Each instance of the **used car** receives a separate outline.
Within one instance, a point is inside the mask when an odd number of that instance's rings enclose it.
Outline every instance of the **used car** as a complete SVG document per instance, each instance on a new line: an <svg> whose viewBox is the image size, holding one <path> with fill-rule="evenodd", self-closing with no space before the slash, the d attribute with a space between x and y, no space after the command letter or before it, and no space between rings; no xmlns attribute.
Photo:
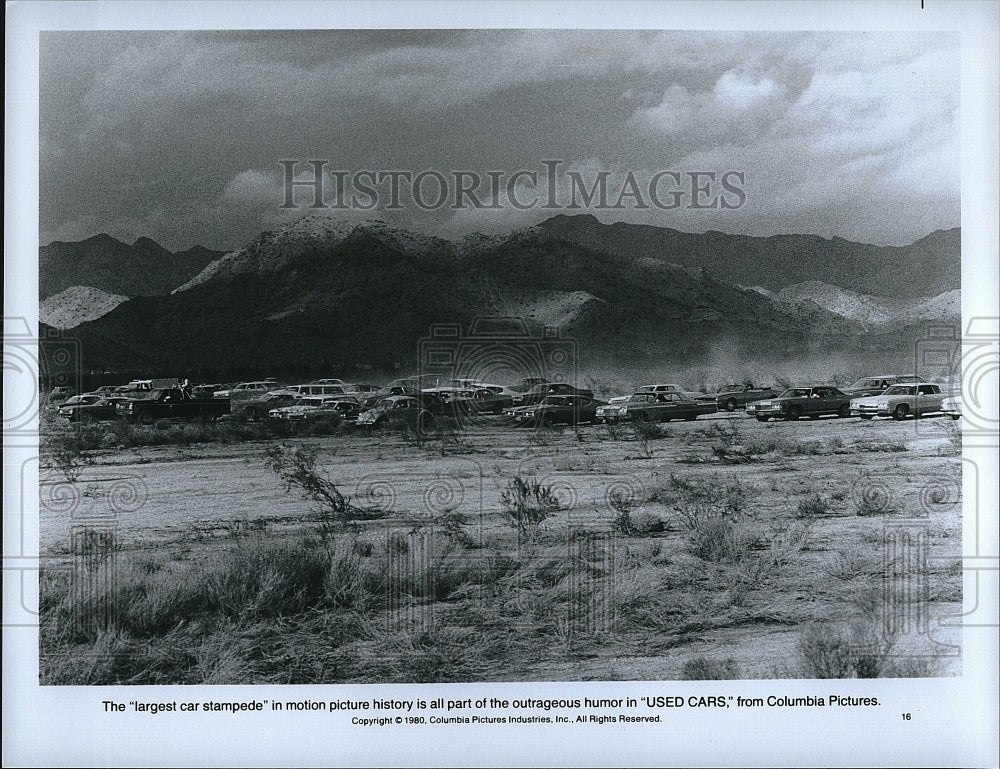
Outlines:
<svg viewBox="0 0 1000 769"><path fill-rule="evenodd" d="M910 416L921 416L925 414L941 412L945 395L938 384L899 384L891 386L879 395L852 399L850 406L851 416L859 416L863 419L870 420L877 416L892 417L900 421Z"/></svg>
<svg viewBox="0 0 1000 769"><path fill-rule="evenodd" d="M596 410L605 403L589 397L577 395L550 395L540 403L528 406L517 412L514 418L516 424L526 426L548 426L556 424L567 424L574 425L585 422L594 422L596 418Z"/></svg>
<svg viewBox="0 0 1000 769"><path fill-rule="evenodd" d="M443 406L440 400L432 396L391 395L382 399L373 407L363 411L357 416L357 424L377 427L388 426L393 427L404 426L412 426L422 429L430 427L434 422L437 414L441 413Z"/></svg>
<svg viewBox="0 0 1000 769"><path fill-rule="evenodd" d="M97 421L110 421L118 419L119 415L116 408L118 403L127 403L130 399L120 396L107 397L95 394L88 394L70 398L61 405L58 410L58 415L71 421L85 423Z"/></svg>
<svg viewBox="0 0 1000 769"><path fill-rule="evenodd" d="M586 398L593 399L595 394L591 390L578 388L567 383L554 383L550 382L537 384L524 392L513 394L512 401L512 406L527 406L542 402L549 396L558 395L574 395Z"/></svg>
<svg viewBox="0 0 1000 769"><path fill-rule="evenodd" d="M751 402L777 396L779 391L766 387L755 387L751 381L741 385L726 385L716 393L698 396L697 400L715 402L719 410L733 412L739 407L744 407Z"/></svg>
<svg viewBox="0 0 1000 769"><path fill-rule="evenodd" d="M755 416L758 421L765 422L772 418L796 421L804 415L814 420L824 415L835 415L839 417L848 417L850 413L851 396L831 385L796 387L788 388L775 398L761 400L747 404L747 412Z"/></svg>
<svg viewBox="0 0 1000 769"><path fill-rule="evenodd" d="M617 407L617 415L605 409L606 420L615 419L619 421L631 420L645 422L661 422L677 419L693 420L703 414L713 413L718 409L714 403L694 400L683 393L674 391L653 392L640 390L632 395L629 399Z"/></svg>

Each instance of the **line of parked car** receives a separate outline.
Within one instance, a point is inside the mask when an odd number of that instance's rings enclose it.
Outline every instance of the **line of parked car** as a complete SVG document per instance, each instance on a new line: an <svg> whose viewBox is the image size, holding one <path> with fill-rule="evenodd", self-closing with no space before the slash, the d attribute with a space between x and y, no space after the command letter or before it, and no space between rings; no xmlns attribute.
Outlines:
<svg viewBox="0 0 1000 769"><path fill-rule="evenodd" d="M58 415L75 422L121 419L147 424L163 418L213 421L219 418L265 419L298 422L321 419L353 422L361 426L409 425L425 429L444 416L461 419L489 415L519 427L562 424L687 421L718 411L732 412L742 407L759 421L817 419L823 416L904 419L938 413L957 419L961 416L961 396L946 394L940 386L915 376L890 375L863 378L843 390L830 384L796 386L781 390L755 386L750 382L722 387L716 394L693 393L671 383L644 385L632 394L597 400L592 390L538 378L525 379L513 387L460 378L428 386L418 377L396 380L382 387L327 378L301 384L283 384L274 378L224 385L183 386L178 380L135 380L124 386L102 386L95 391L66 398L57 407ZM52 391L50 402L67 393Z"/></svg>

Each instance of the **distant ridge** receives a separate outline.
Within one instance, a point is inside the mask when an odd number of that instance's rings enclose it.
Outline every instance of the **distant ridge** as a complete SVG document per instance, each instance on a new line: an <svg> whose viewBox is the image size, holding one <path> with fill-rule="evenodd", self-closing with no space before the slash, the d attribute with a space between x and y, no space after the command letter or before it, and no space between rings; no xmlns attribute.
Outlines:
<svg viewBox="0 0 1000 769"><path fill-rule="evenodd" d="M149 238L141 237L131 246L103 233L79 242L56 241L39 248L39 298L43 301L73 286L88 286L110 294L133 296L147 296L167 293L199 272L208 264L222 256L223 252L197 247L173 253Z"/></svg>
<svg viewBox="0 0 1000 769"><path fill-rule="evenodd" d="M610 253L647 257L708 270L721 279L748 286L759 286L773 290L808 281L819 281L867 294L897 298L929 297L960 288L961 272L960 228L936 231L907 246L878 246L853 242L840 238L825 239L814 235L781 235L762 237L731 235L715 231L697 234L653 226L621 223L603 224L591 214L559 215L540 223L541 228L566 240Z"/></svg>

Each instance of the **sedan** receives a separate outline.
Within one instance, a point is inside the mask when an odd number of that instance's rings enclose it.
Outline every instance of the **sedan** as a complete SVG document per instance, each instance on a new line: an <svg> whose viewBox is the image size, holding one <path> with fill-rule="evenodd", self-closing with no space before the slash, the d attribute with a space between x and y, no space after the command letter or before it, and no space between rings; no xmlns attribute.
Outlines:
<svg viewBox="0 0 1000 769"><path fill-rule="evenodd" d="M526 407L522 410L516 411L514 416L515 424L527 426L540 425L547 426L559 423L575 425L584 422L596 422L596 410L605 403L588 397L575 395L556 395L546 397L542 403Z"/></svg>
<svg viewBox="0 0 1000 769"><path fill-rule="evenodd" d="M72 397L58 408L58 415L64 417L73 422L87 423L97 421L112 421L118 418L116 407L118 403L126 403L131 399L119 396L107 397L91 394Z"/></svg>
<svg viewBox="0 0 1000 769"><path fill-rule="evenodd" d="M680 392L658 392L638 391L618 407L617 419L645 422L662 422L678 419L693 420L702 414L714 413L717 409L715 402L697 401ZM605 411L607 421L611 421L616 416Z"/></svg>
<svg viewBox="0 0 1000 769"><path fill-rule="evenodd" d="M848 417L850 413L851 396L832 386L789 387L776 398L757 401L747 404L747 412L754 415L758 421L765 422L772 418L777 418L795 421L806 415L813 420L823 415L835 415L839 417Z"/></svg>

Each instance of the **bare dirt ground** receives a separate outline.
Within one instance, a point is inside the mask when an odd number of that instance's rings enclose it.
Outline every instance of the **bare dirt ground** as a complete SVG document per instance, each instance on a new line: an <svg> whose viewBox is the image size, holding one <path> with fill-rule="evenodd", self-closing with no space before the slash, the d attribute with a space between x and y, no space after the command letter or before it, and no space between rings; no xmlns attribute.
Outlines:
<svg viewBox="0 0 1000 769"><path fill-rule="evenodd" d="M885 656L923 660L928 666L884 668L882 675L956 675L962 670L958 631L948 620L962 611L960 435L946 418L911 421L838 419L760 424L738 412L668 424L644 435L628 427L584 426L559 430L523 430L494 423L424 441L412 435L358 433L284 441L317 448L322 471L357 505L383 510L383 518L353 525L352 536L383 542L402 537L432 553L458 553L465 563L502 553L517 560L525 578L506 594L455 590L434 600L409 596L407 604L433 605L420 619L422 633L472 631L504 600L504 616L522 617L536 640L531 651L497 655L489 668L457 666L459 680L674 680L698 676L693 663L730 664L718 678L812 677L803 636L808 627L839 628L863 620L868 632L886 641ZM265 468L262 456L278 439L225 445L205 444L99 451L72 484L53 470L41 473L40 553L56 568L73 569L75 531L97 525L114 530L119 564L142 555L180 568L206 562L247 540L283 541L313 535L322 514ZM505 517L502 493L513 477L531 478L549 489L559 505L530 535L518 538ZM358 672L343 657L383 653L345 641L337 674L315 660L294 682L392 679L407 658L397 647L399 665ZM604 568L571 566L546 583L545 571L580 559L581 530ZM231 675L230 682L277 680L259 672ZM84 647L49 644L43 635L43 652L66 654ZM584 580L585 606L569 597L573 580ZM716 515L734 524L710 542ZM54 672L48 682L64 682L79 673ZM207 675L182 680L226 681ZM89 638L89 654L102 643Z"/></svg>

